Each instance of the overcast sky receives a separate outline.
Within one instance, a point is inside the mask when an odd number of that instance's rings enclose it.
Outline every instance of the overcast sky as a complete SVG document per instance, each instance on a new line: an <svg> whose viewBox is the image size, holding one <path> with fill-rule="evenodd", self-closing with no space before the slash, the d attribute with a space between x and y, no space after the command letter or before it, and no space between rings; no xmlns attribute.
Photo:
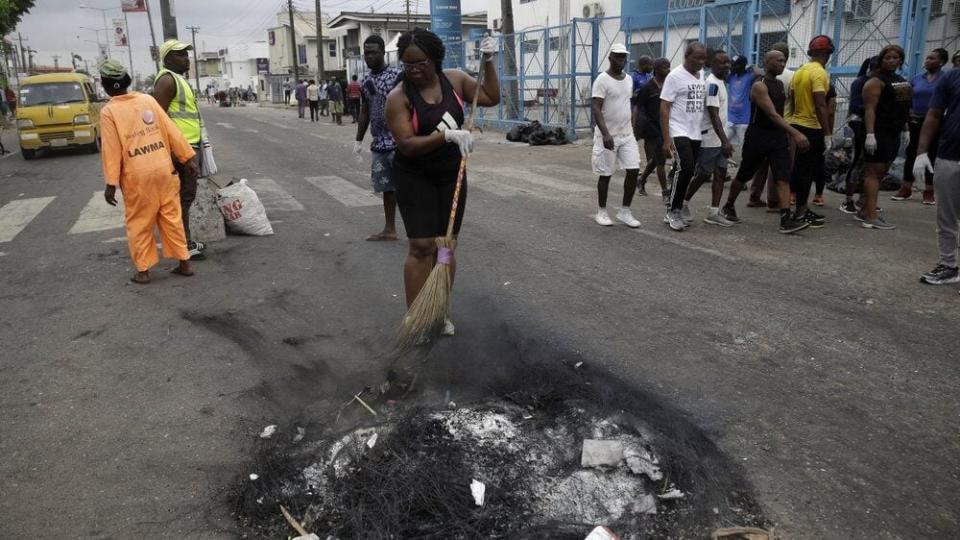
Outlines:
<svg viewBox="0 0 960 540"><path fill-rule="evenodd" d="M107 26L111 26L111 19L123 17L119 9L120 0L38 0L34 9L24 17L17 30L24 37L24 45L38 51L34 57L35 63L53 66L53 55L60 55L60 66L69 64L71 51L90 61L92 70L98 53L97 32L80 28L104 28L102 11L80 8L81 5L97 8L106 8ZM174 2L180 40L189 41L190 33L185 26L200 26L196 41L200 50L211 51L244 43L266 39L266 28L275 24L276 14L287 2L279 0L181 0ZM145 13L128 13L130 39L135 70L145 74L154 72L154 67L149 55L150 32ZM321 0L322 10L331 15L344 11L402 12L405 0ZM158 0L149 0L158 44L163 42ZM461 0L463 13L484 10L489 0ZM127 48L115 48L111 42L111 56L125 63L129 64ZM295 8L305 11L314 11L314 0L294 0ZM424 14L429 8L429 0L411 0ZM99 41L103 41L105 32L99 31ZM17 38L16 32L10 37Z"/></svg>

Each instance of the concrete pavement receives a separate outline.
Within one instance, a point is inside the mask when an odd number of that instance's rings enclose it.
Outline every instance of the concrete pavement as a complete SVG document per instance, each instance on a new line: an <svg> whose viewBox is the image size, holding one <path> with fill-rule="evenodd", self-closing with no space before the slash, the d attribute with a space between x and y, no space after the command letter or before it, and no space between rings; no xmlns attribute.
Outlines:
<svg viewBox="0 0 960 540"><path fill-rule="evenodd" d="M955 287L921 287L916 278L935 264L934 208L881 200L896 231L869 231L835 209L840 199L829 196L828 227L785 238L776 232L776 216L742 207L743 224L729 230L704 225L706 188L694 200L698 219L690 230L675 234L662 225L659 197L637 198L634 207L641 229L595 226L595 184L586 147L531 147L507 143L491 131L480 142L471 163L469 203L461 241L454 309L459 335L433 352L454 365L458 346L477 349L478 337L496 328L586 357L592 366L661 401L707 432L731 460L741 464L770 520L790 538L883 538L948 537L960 530L956 328L959 320ZM205 110L222 175L250 178L268 208L277 236L262 238L233 237L212 246L193 279L168 276L161 270L148 288L128 284L129 262L120 219L95 203L102 186L97 156L68 153L25 163L19 155L0 160L0 302L2 306L0 377L0 453L0 514L11 537L58 533L71 537L112 538L130 532L165 538L231 538L237 535L229 495L247 471L256 434L264 425L296 418L364 384L403 310L401 272L404 244L362 241L381 226L381 209L368 193L367 162L358 165L350 154L354 129L299 121L294 110L247 108ZM18 215L4 220L3 208L17 200ZM611 209L619 202L620 175L610 196Z"/></svg>

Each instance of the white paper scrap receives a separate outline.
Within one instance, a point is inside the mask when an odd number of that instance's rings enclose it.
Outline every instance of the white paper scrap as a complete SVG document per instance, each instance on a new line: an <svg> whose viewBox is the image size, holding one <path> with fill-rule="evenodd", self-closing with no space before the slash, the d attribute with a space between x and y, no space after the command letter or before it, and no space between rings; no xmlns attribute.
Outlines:
<svg viewBox="0 0 960 540"><path fill-rule="evenodd" d="M485 489L485 484L473 478L470 488L476 505L481 507L484 503Z"/></svg>

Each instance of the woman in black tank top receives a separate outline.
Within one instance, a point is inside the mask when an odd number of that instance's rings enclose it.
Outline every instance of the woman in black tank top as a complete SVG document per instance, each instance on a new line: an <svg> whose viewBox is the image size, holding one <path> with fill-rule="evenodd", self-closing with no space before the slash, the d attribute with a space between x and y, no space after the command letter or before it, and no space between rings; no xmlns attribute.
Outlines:
<svg viewBox="0 0 960 540"><path fill-rule="evenodd" d="M907 123L912 102L912 86L896 73L903 64L905 57L904 49L896 45L889 45L880 51L878 67L864 86L863 93L866 138L864 142L866 167L864 185L864 205L858 216L865 228L887 230L896 228L879 215L876 208L880 181L887 173L891 164L897 157L902 139L909 137Z"/></svg>
<svg viewBox="0 0 960 540"><path fill-rule="evenodd" d="M416 29L402 35L398 42L398 51L404 70L403 79L388 96L386 107L387 124L397 144L393 173L397 202L409 241L409 250L404 267L404 277L407 306L415 299L437 261L436 238L445 235L452 204L461 157L461 149L468 150L472 135L462 130L465 119L464 104L473 100L476 92L478 106L492 106L499 103L500 90L495 67L488 52L483 55L484 82L481 88L475 80L459 69L442 69L445 50L442 40L428 30ZM465 210L467 188L465 176L458 203L454 234L458 234ZM451 259L448 264L455 270L455 261Z"/></svg>

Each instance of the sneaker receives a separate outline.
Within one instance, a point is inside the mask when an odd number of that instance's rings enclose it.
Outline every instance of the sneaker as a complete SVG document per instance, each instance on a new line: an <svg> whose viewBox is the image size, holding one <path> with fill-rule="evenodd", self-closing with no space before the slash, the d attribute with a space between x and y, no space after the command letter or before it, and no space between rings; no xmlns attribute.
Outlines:
<svg viewBox="0 0 960 540"><path fill-rule="evenodd" d="M892 230L896 228L896 226L892 224L887 223L882 216L877 215L879 216L875 219L871 220L867 219L862 222L862 227L880 230Z"/></svg>
<svg viewBox="0 0 960 540"><path fill-rule="evenodd" d="M846 200L840 205L839 210L846 214L857 214L857 209L856 205L853 200Z"/></svg>
<svg viewBox="0 0 960 540"><path fill-rule="evenodd" d="M206 247L201 243L190 241L188 244L188 250L189 260L193 261L206 259L205 255L202 251L202 247Z"/></svg>
<svg viewBox="0 0 960 540"><path fill-rule="evenodd" d="M668 210L664 217L664 222L668 224L671 229L675 231L682 231L686 228L686 224L682 219L679 211Z"/></svg>
<svg viewBox="0 0 960 540"><path fill-rule="evenodd" d="M779 233L784 234L791 234L807 228L811 226L811 224L804 220L796 219L792 213L783 217L780 222Z"/></svg>
<svg viewBox="0 0 960 540"><path fill-rule="evenodd" d="M935 205L934 191L930 190L923 190L923 196L922 203L925 205Z"/></svg>
<svg viewBox="0 0 960 540"><path fill-rule="evenodd" d="M960 271L955 267L949 267L939 263L933 270L922 275L920 279L921 282L933 285L939 285L956 283L960 282Z"/></svg>
<svg viewBox="0 0 960 540"><path fill-rule="evenodd" d="M813 199L812 204L818 206L825 206L825 199L823 195L819 194L820 195L815 195Z"/></svg>
<svg viewBox="0 0 960 540"><path fill-rule="evenodd" d="M719 211L716 213L711 213L702 220L706 223L716 225L723 227L732 227L735 223L725 218Z"/></svg>
<svg viewBox="0 0 960 540"><path fill-rule="evenodd" d="M441 336L455 336L455 326L449 318L445 318L444 321L443 326L440 331Z"/></svg>
<svg viewBox="0 0 960 540"><path fill-rule="evenodd" d="M684 202L682 209L680 211L680 218L688 225L693 222L693 218L692 211L689 206L687 202Z"/></svg>
<svg viewBox="0 0 960 540"><path fill-rule="evenodd" d="M823 228L825 224L825 217L808 210L807 210L806 214L800 219L808 223L810 228L814 228L816 229Z"/></svg>
<svg viewBox="0 0 960 540"><path fill-rule="evenodd" d="M911 198L912 194L912 186L907 184L901 184L901 185L897 192L892 196L891 195L891 200L896 201L903 201Z"/></svg>
<svg viewBox="0 0 960 540"><path fill-rule="evenodd" d="M595 217L596 223L602 226L612 226L613 222L610 218L605 208L600 208Z"/></svg>
<svg viewBox="0 0 960 540"><path fill-rule="evenodd" d="M207 246L202 242L192 241L192 240L188 242L188 250L192 250L195 249L199 251L203 251L205 250Z"/></svg>
<svg viewBox="0 0 960 540"><path fill-rule="evenodd" d="M750 199L746 205L747 207L751 208L758 207L762 207L767 205L766 201L759 199L753 200L755 199Z"/></svg>
<svg viewBox="0 0 960 540"><path fill-rule="evenodd" d="M863 222L866 220L865 216L862 212L862 208L861 210L857 210L854 215L854 219L858 221Z"/></svg>
<svg viewBox="0 0 960 540"><path fill-rule="evenodd" d="M630 208L621 208L616 215L616 219L621 222L632 228L636 228L640 227L641 223L634 217Z"/></svg>
<svg viewBox="0 0 960 540"><path fill-rule="evenodd" d="M738 217L734 207L732 206L724 206L720 212L726 220L736 224L742 222Z"/></svg>

